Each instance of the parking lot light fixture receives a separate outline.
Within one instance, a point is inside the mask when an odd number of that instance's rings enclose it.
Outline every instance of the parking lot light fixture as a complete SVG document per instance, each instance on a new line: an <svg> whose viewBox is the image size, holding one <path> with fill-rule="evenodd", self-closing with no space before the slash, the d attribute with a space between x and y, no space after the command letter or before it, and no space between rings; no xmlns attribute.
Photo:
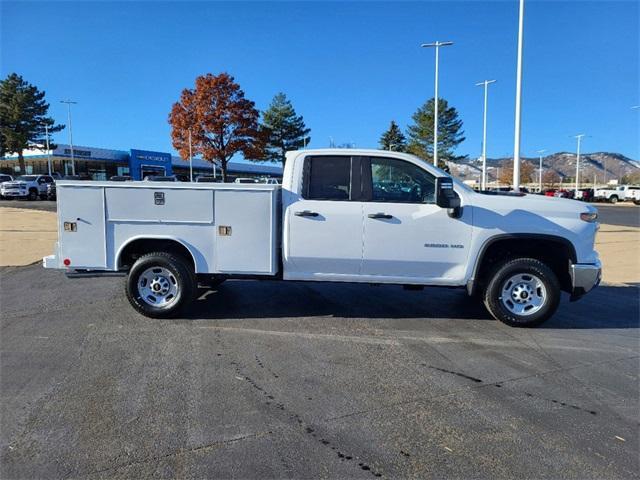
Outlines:
<svg viewBox="0 0 640 480"><path fill-rule="evenodd" d="M438 111L439 107L438 102L439 62L439 48L445 46L450 46L454 43L450 41L441 42L437 41L431 43L421 44L421 47L426 48L432 47L435 48L435 82L434 105L434 135L433 158L433 163L437 168L438 162Z"/></svg>
<svg viewBox="0 0 640 480"><path fill-rule="evenodd" d="M580 158L580 153L581 141L585 134L579 134L574 136L577 140L576 163L576 168L575 191L575 198L578 198L579 188L579 180Z"/></svg>
<svg viewBox="0 0 640 480"><path fill-rule="evenodd" d="M71 109L71 104L78 104L74 101L68 100L61 100L60 103L67 104L68 110L69 135L70 154L71 158L72 175L76 175L75 168L74 152L73 143L72 132Z"/></svg>
<svg viewBox="0 0 640 480"><path fill-rule="evenodd" d="M45 125L45 138L47 154L48 175L51 176L52 172L51 158L50 145L49 136L48 125Z"/></svg>
<svg viewBox="0 0 640 480"><path fill-rule="evenodd" d="M483 80L485 81L474 84L477 86L484 86L484 98L483 121L483 129L482 152L482 171L481 186L481 190L486 190L486 150L487 128L487 117L488 95L488 85L497 81L495 80Z"/></svg>
<svg viewBox="0 0 640 480"><path fill-rule="evenodd" d="M517 57L516 84L515 115L514 142L513 188L517 193L520 189L520 157L521 135L521 110L522 90L523 46L524 9L524 0L520 0L519 7L519 25L518 34Z"/></svg>
<svg viewBox="0 0 640 480"><path fill-rule="evenodd" d="M536 152L539 154L539 189L541 193L542 191L542 182L543 162L543 155L545 151L547 150L543 149Z"/></svg>

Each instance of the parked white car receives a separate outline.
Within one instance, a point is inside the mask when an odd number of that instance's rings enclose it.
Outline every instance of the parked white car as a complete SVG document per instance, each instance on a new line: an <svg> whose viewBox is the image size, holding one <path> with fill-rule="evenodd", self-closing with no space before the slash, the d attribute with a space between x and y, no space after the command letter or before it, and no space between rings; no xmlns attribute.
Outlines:
<svg viewBox="0 0 640 480"><path fill-rule="evenodd" d="M561 291L569 292L573 301L594 288L600 282L601 264L594 245L597 209L579 201L524 194L485 194L476 192L425 161L411 155L389 151L325 149L288 152L282 186L263 184L182 183L152 184L148 182L58 182L58 242L54 254L43 259L45 268L65 269L69 274L96 275L119 271L127 274L126 294L134 309L152 318L176 315L193 297L198 283L215 284L230 278L361 283L456 287L482 297L489 312L497 319L511 326L534 326L548 319L558 307ZM418 301L430 301L428 295Z"/></svg>
<svg viewBox="0 0 640 480"><path fill-rule="evenodd" d="M48 185L54 183L53 177L47 175L23 175L12 181L3 182L0 187L0 194L4 198L28 198L29 200L46 199Z"/></svg>
<svg viewBox="0 0 640 480"><path fill-rule="evenodd" d="M631 187L628 192L626 196L626 200L631 201L633 201L635 205L640 205L640 187Z"/></svg>

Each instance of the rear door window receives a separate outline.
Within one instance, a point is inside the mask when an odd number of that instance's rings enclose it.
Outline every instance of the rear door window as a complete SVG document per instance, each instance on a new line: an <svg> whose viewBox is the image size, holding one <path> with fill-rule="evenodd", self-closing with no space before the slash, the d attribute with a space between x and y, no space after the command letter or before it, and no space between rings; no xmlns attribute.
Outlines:
<svg viewBox="0 0 640 480"><path fill-rule="evenodd" d="M305 165L305 174L307 185L306 193L303 198L313 200L322 200L347 201L351 199L351 169L352 159L348 156L317 156L313 157L307 157Z"/></svg>

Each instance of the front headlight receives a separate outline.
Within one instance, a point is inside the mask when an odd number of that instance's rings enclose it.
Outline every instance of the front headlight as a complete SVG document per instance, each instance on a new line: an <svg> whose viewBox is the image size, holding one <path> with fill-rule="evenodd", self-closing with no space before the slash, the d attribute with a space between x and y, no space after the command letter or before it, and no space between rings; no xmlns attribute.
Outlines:
<svg viewBox="0 0 640 480"><path fill-rule="evenodd" d="M597 220L598 214L597 216L597 212L585 212L580 214L580 218L584 221L589 223L593 223Z"/></svg>

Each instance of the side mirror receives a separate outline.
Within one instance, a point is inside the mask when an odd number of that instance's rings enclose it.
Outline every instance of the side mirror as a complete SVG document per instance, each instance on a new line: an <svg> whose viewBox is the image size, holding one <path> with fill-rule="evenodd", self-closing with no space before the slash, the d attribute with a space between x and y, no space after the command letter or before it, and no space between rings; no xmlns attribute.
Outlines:
<svg viewBox="0 0 640 480"><path fill-rule="evenodd" d="M436 177L436 203L439 207L449 209L458 209L460 206L460 199L454 190L452 177Z"/></svg>

